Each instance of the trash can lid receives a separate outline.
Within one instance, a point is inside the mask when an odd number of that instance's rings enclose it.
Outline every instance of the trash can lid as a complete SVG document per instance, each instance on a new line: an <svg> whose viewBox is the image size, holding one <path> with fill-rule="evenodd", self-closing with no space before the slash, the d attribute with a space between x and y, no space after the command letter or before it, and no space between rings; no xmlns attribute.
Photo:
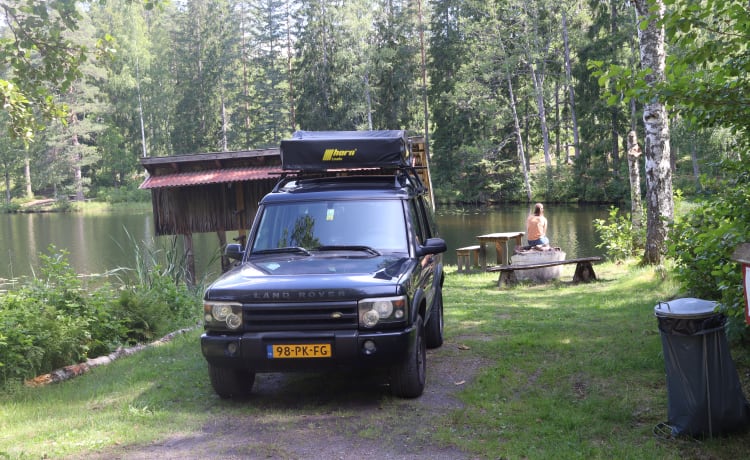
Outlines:
<svg viewBox="0 0 750 460"><path fill-rule="evenodd" d="M660 302L654 307L655 315L662 317L689 318L701 318L711 316L716 314L715 309L717 302L694 298L681 298L666 302Z"/></svg>

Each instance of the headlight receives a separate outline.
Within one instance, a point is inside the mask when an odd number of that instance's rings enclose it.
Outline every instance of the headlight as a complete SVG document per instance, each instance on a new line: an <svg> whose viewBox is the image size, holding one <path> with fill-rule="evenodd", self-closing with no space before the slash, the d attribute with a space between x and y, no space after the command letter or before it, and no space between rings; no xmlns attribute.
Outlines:
<svg viewBox="0 0 750 460"><path fill-rule="evenodd" d="M396 297L361 299L358 304L360 326L367 328L372 328L379 324L386 323L390 323L403 321L407 316L407 304L405 295Z"/></svg>
<svg viewBox="0 0 750 460"><path fill-rule="evenodd" d="M238 303L224 302L218 302L204 301L204 319L206 327L217 328L223 328L231 330L236 330L242 327L242 305Z"/></svg>

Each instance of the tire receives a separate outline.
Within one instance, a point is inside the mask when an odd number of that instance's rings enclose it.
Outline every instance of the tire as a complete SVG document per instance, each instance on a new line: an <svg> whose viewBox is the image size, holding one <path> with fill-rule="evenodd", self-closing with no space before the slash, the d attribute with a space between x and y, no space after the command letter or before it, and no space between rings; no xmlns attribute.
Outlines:
<svg viewBox="0 0 750 460"><path fill-rule="evenodd" d="M209 364L209 375L212 387L219 397L223 399L236 398L246 398L250 395L255 378L255 373L248 370L241 370L228 368L218 367Z"/></svg>
<svg viewBox="0 0 750 460"><path fill-rule="evenodd" d="M426 378L426 345L424 335L424 326L421 316L418 316L416 323L416 336L408 351L408 355L404 361L394 366L391 370L391 376L390 381L392 395L403 398L415 398L421 396L424 390Z"/></svg>
<svg viewBox="0 0 750 460"><path fill-rule="evenodd" d="M431 349L440 347L443 343L443 333L444 327L443 308L442 289L440 286L436 292L431 309L430 316L427 323L425 332L426 342L426 346Z"/></svg>

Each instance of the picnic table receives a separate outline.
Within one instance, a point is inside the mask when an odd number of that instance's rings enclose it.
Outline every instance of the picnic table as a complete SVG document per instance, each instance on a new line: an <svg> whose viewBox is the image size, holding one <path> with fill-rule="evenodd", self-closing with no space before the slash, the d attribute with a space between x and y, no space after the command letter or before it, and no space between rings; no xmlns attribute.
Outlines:
<svg viewBox="0 0 750 460"><path fill-rule="evenodd" d="M509 265L512 252L508 250L508 241L515 240L515 247L522 246L522 238L526 232L502 232L500 233L493 233L476 236L479 243L479 263L483 271L487 269L487 243L494 243L496 254L496 263L499 265Z"/></svg>

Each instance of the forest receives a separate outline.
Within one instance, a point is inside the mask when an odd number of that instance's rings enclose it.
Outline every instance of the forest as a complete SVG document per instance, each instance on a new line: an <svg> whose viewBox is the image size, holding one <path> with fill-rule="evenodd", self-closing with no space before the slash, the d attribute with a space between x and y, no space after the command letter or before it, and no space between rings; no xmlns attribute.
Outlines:
<svg viewBox="0 0 750 460"><path fill-rule="evenodd" d="M0 80L6 107L14 107L13 88L31 88L23 117L11 109L0 113L3 131L13 134L0 139L0 157L6 206L38 196L84 199L134 199L144 174L139 157L266 148L297 130L405 129L428 138L438 201L445 203L486 203L540 201L620 203L630 200L626 137L631 130L644 139L643 104L651 96L643 84L638 36L644 22L631 2L615 0L423 0L180 0L127 0L75 1L2 0ZM747 19L747 5L739 1L668 1L664 24L667 34L668 71L676 76L662 94L673 98L670 113L672 179L675 189L686 195L708 191L726 173L721 161L740 161L744 135L732 121L714 117L705 109L679 99L701 87L683 79L727 64L741 70L744 43L733 36ZM722 95L733 104L747 104L739 86L735 94ZM37 45L42 38L56 39L63 49L42 48ZM740 73L718 82L729 89Z"/></svg>

